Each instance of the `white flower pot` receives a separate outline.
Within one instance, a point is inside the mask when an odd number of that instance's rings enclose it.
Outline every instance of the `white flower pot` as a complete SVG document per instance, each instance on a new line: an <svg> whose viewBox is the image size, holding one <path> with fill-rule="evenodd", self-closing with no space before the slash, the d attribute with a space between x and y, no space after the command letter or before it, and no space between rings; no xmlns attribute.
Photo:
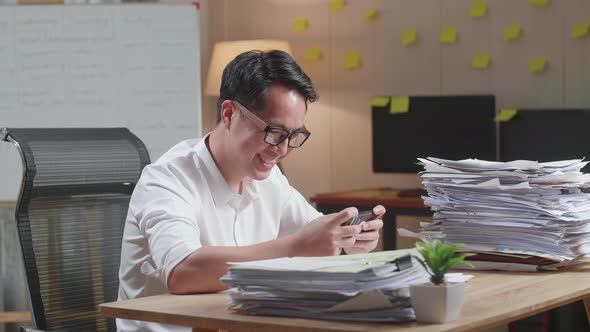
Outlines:
<svg viewBox="0 0 590 332"><path fill-rule="evenodd" d="M430 283L411 285L410 288L411 301L416 315L417 322L442 323L454 320L458 318L464 299L464 283L452 283L437 285Z"/></svg>

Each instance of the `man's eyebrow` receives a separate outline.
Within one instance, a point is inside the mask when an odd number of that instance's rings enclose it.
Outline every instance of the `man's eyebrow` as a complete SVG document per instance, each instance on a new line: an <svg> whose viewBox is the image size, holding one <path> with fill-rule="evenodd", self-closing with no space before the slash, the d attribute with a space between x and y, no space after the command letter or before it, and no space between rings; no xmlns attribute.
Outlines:
<svg viewBox="0 0 590 332"><path fill-rule="evenodd" d="M280 128L291 132L305 131L306 132L308 131L304 124L302 127L301 127L291 130L290 130L283 125L281 124L275 123L272 121L268 122L267 122L270 127Z"/></svg>

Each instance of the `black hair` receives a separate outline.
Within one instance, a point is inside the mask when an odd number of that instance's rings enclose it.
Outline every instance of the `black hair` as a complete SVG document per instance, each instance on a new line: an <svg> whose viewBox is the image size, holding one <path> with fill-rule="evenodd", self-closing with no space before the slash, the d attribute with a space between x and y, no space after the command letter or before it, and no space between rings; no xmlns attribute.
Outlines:
<svg viewBox="0 0 590 332"><path fill-rule="evenodd" d="M221 118L221 104L226 100L236 100L253 112L262 111L264 107L265 97L269 89L274 85L281 85L299 92L305 99L306 104L316 101L318 97L310 79L288 53L279 50L263 51L254 50L242 53L232 60L225 68L223 72L220 90L220 96L217 102L218 122Z"/></svg>

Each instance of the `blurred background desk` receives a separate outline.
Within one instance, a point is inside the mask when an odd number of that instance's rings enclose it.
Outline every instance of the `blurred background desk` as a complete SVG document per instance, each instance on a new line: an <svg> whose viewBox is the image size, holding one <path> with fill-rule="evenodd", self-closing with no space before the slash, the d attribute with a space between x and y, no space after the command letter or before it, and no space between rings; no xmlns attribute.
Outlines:
<svg viewBox="0 0 590 332"><path fill-rule="evenodd" d="M400 190L389 188L379 188L375 189L366 189L350 191L327 193L322 193L310 198L311 202L315 203L318 210L325 214L339 211L347 207L356 207L360 211L370 209L379 204L383 205L387 210L383 219L384 224L383 229L383 250L392 250L397 248L396 239L396 219L398 215L419 216L432 216L431 208L424 206L423 200L419 197L400 197Z"/></svg>
<svg viewBox="0 0 590 332"><path fill-rule="evenodd" d="M0 332L9 331L16 331L21 324L15 323L31 323L31 318L27 297L24 272L16 228L16 224L14 219L16 202L0 201Z"/></svg>

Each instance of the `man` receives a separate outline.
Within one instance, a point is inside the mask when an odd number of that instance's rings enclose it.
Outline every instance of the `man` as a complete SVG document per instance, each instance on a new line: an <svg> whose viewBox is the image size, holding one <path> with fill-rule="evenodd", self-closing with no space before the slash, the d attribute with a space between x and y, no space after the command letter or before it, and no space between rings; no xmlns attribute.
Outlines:
<svg viewBox="0 0 590 332"><path fill-rule="evenodd" d="M309 78L287 53L276 51L265 52L253 51L238 55L224 70L217 108L219 122L216 128L202 139L189 140L179 143L153 164L145 168L132 196L124 233L120 272L119 300L123 300L169 292L177 294L216 292L228 288L218 281L227 270L226 262L268 259L289 256L316 256L366 252L375 248L385 209L379 205L372 210L379 217L361 225L341 226L359 212L354 207L329 215L320 215L288 182L275 165L293 149L300 147L311 135L303 125L308 104L317 98ZM118 319L118 331L159 331L182 330L177 327Z"/></svg>

